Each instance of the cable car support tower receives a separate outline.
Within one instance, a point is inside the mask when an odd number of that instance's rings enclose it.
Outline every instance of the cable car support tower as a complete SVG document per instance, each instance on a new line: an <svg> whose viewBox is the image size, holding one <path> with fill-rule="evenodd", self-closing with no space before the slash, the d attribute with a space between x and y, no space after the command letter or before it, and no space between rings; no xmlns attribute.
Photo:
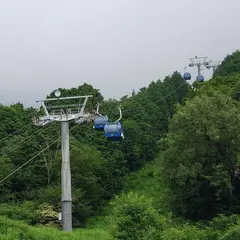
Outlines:
<svg viewBox="0 0 240 240"><path fill-rule="evenodd" d="M62 225L62 230L68 232L72 232L72 200L71 179L70 162L69 129L69 122L74 120L76 124L82 124L87 123L93 120L93 114L85 114L84 110L88 100L92 95L81 96L67 97L60 97L61 93L57 90L55 93L56 98L50 98L42 100L36 102L40 102L46 115L39 118L33 118L33 123L38 126L44 126L47 124L54 122L61 122L61 137L62 159L61 180L62 196L61 200L62 204L62 211L61 215ZM57 105L46 106L50 103L55 101L57 101ZM70 102L70 104L60 104L61 102L68 103ZM75 102L78 101L78 103Z"/></svg>
<svg viewBox="0 0 240 240"><path fill-rule="evenodd" d="M192 62L189 63L189 67L192 67L197 66L197 75L196 80L203 81L204 81L204 78L202 74L201 76L201 66L207 66L209 63L206 61L208 57L201 57L195 56L194 58L190 58L188 59Z"/></svg>
<svg viewBox="0 0 240 240"><path fill-rule="evenodd" d="M214 61L210 60L206 66L207 70L208 69L212 68L213 70L213 74L214 74L218 66L220 65L221 61Z"/></svg>

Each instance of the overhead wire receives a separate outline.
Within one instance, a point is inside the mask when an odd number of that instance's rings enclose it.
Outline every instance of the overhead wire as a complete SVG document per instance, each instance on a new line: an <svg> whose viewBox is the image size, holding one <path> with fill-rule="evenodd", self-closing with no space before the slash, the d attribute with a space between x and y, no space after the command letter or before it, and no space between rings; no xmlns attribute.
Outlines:
<svg viewBox="0 0 240 240"><path fill-rule="evenodd" d="M21 128L17 130L12 133L9 134L1 139L0 138L0 143L5 140L9 137L14 135L20 132L21 132L21 130L25 129L23 128L28 128L26 127L32 124L30 121L29 123L25 125Z"/></svg>
<svg viewBox="0 0 240 240"><path fill-rule="evenodd" d="M210 69L207 68L207 69L212 76L214 74L212 73L211 73Z"/></svg>
<svg viewBox="0 0 240 240"><path fill-rule="evenodd" d="M13 148L11 148L8 150L1 153L4 155L6 155L18 149L25 143L29 141L35 137L35 135L31 135L33 136L30 136L26 139L18 144L18 145ZM162 98L156 101L153 102L157 103L165 99L173 94L179 90L185 83L186 82L184 82L180 84L177 89L176 89L168 94ZM53 124L49 126L49 128L46 128L42 129L42 128L36 131L35 134L38 134L39 132L43 132L50 128L52 126L57 122L54 122ZM122 112L127 112L132 110L136 110L136 108L132 108L130 109L125 110ZM20 129L11 134L11 135L15 135L13 134L16 133L20 131L22 129ZM0 143L3 139L5 139L10 136L7 136L1 140L0 139Z"/></svg>
<svg viewBox="0 0 240 240"><path fill-rule="evenodd" d="M187 83L185 82L184 82L180 84L176 89L165 96L156 101L152 101L152 102L157 103L164 100L170 96L175 93L185 84ZM135 110L135 108L131 108L129 109L123 110L123 112L127 112L133 110Z"/></svg>
<svg viewBox="0 0 240 240"><path fill-rule="evenodd" d="M1 139L0 138L0 143L4 140L13 135L17 133L18 133L29 125L31 125L31 122L28 123L19 129L16 130L12 133L8 134L4 137ZM8 119L8 123L13 125L17 123L14 121L9 121ZM4 128L5 130L5 126L3 126L0 128L0 133ZM37 103L33 104L33 106L37 105L35 104ZM13 105L9 106L10 107Z"/></svg>
<svg viewBox="0 0 240 240"><path fill-rule="evenodd" d="M13 121L9 121L8 119L8 124L15 124L17 123ZM4 125L0 128L0 132L4 130L6 127Z"/></svg>
<svg viewBox="0 0 240 240"><path fill-rule="evenodd" d="M31 135L25 139L22 140L24 141L22 141L14 147L1 152L2 155L7 155L12 152L18 149L24 144L30 141L34 138L35 138L35 135ZM57 123L55 122L51 125L50 125L46 128L41 128L36 131L35 134L39 134L40 132L44 132L50 128Z"/></svg>
<svg viewBox="0 0 240 240"><path fill-rule="evenodd" d="M1 184L6 180L17 172L25 166L32 161L46 150L61 139L62 136L59 137L46 147L44 148L40 151L27 161L13 171L5 177L4 178L0 180L0 184ZM69 132L70 132L78 126L79 125L76 125L70 129ZM63 135L64 137L67 133L64 135Z"/></svg>
<svg viewBox="0 0 240 240"><path fill-rule="evenodd" d="M0 184L10 177L22 168L32 161L47 149L52 146L52 145L58 141L59 141L62 136L61 136L58 138L46 147L44 148L27 161L16 169L9 174L1 180L0 179ZM178 86L179 87L162 98L156 101L153 101L156 103L161 101L165 99L173 94L182 87L183 84L187 84L186 83L185 81ZM78 124L77 124L68 132L70 132L78 126ZM124 111L130 111L134 108L126 110ZM57 122L55 122L50 126L52 126ZM12 150L11 151L17 150L16 149L16 148ZM31 138L35 137L36 136L31 136ZM44 131L47 129L45 128L43 131ZM38 129L37 133L39 131ZM24 142L26 142L25 140Z"/></svg>

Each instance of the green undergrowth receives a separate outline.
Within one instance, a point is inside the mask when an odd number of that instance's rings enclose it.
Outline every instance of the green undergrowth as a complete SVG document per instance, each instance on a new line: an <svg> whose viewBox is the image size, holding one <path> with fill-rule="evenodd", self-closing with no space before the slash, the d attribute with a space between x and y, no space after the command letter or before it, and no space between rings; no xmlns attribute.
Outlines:
<svg viewBox="0 0 240 240"><path fill-rule="evenodd" d="M116 199L120 197L124 198L128 193L132 192L140 196L142 195L152 200L154 206L157 210L159 214L167 216L167 215L171 215L170 209L169 209L168 205L165 200L165 197L169 190L163 182L161 178L161 171L158 165L158 161L156 160L149 163L147 163L143 168L138 171L132 173L125 178L123 191L107 205L101 215L93 218L88 221L88 226L92 228L92 227L106 225L112 225L112 214L113 210L112 206L116 200ZM175 217L176 221L179 221L179 218Z"/></svg>
<svg viewBox="0 0 240 240"><path fill-rule="evenodd" d="M126 179L124 186L124 191L113 199L105 209L101 216L93 218L88 221L88 229L108 229L113 235L115 234L117 240L136 240L140 239L157 240L220 240L240 239L240 216L236 215L228 216L220 215L215 218L209 223L195 222L190 221L172 214L168 205L165 200L169 190L163 183L161 175L161 170L158 166L158 160L145 165L140 171L130 174ZM150 229L144 230L147 236L137 236L137 232L133 234L133 228L142 229L141 223L141 219L149 225ZM152 230L152 217L151 213L156 210L154 217L158 216L158 221L153 224L159 227L159 232L156 238L156 232ZM119 230L116 234L116 227ZM144 212L150 207L149 211ZM151 220L149 224L148 220Z"/></svg>
<svg viewBox="0 0 240 240"><path fill-rule="evenodd" d="M59 230L53 228L39 227L34 227L30 226L25 223L15 220L11 220L6 217L0 216L0 239L3 240L69 240L67 239L76 240L74 239L83 240L113 240L109 232L103 229L88 229L76 230L71 233L64 233Z"/></svg>
<svg viewBox="0 0 240 240"><path fill-rule="evenodd" d="M220 215L207 224L190 222L185 219L174 216L164 200L168 190L161 179L161 172L156 162L152 162L144 167L139 171L131 174L126 179L123 192L114 198L105 208L103 213L99 216L93 218L88 221L86 228L75 230L71 233L65 233L52 227L30 226L26 222L15 220L11 220L4 216L0 216L0 240L53 240L57 239L62 240L74 239L95 240L141 240L208 240L221 240L240 239L240 218L238 215L226 216ZM24 214L18 219L22 219L26 216Z"/></svg>
<svg viewBox="0 0 240 240"><path fill-rule="evenodd" d="M163 214L167 214L169 211L168 205L165 203L164 198L168 191L168 188L164 184L161 178L161 172L157 161L153 161L153 162L147 164L139 171L132 174L128 176L125 182L123 194L127 194L127 193L132 191L140 195L143 195L152 199L155 206L158 210L159 213Z"/></svg>

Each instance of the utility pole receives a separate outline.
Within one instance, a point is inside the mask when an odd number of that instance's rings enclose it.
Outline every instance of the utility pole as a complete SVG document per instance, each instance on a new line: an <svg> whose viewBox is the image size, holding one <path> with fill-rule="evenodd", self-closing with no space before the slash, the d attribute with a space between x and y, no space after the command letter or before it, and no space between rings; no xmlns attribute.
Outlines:
<svg viewBox="0 0 240 240"><path fill-rule="evenodd" d="M56 98L49 98L44 100L36 101L41 103L45 113L45 116L41 117L38 119L34 118L33 121L35 125L40 126L45 126L45 125L56 121L61 123L61 139L62 157L61 180L62 198L61 196L62 208L62 214L61 212L62 220L62 230L66 232L72 232L72 198L71 181L70 158L69 130L69 122L75 120L75 124L80 124L87 123L92 118L92 114L85 114L84 111L86 104L88 100L93 95L82 96L68 97L64 97L60 98L61 93L57 90L55 93ZM54 105L46 105L54 101L59 103L61 101L67 102L69 101L72 103L61 105L60 104ZM82 104L78 103L73 104L73 101L77 100L79 101L83 100Z"/></svg>
<svg viewBox="0 0 240 240"><path fill-rule="evenodd" d="M206 66L207 70L208 69L212 68L213 70L213 74L214 74L218 66L220 65L221 61L214 61L210 60Z"/></svg>
<svg viewBox="0 0 240 240"><path fill-rule="evenodd" d="M192 62L190 64L189 62L189 67L192 67L197 66L197 74L198 74L196 79L199 80L201 76L201 66L205 66L209 63L206 61L208 57L201 57L195 56L194 58L190 58L188 59Z"/></svg>

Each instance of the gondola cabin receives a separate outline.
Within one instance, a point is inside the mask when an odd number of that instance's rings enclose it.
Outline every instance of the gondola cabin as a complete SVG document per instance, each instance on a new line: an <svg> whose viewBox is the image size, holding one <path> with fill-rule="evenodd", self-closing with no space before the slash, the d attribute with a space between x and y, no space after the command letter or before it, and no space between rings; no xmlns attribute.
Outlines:
<svg viewBox="0 0 240 240"><path fill-rule="evenodd" d="M121 123L120 122L117 122L113 123L107 123L104 127L104 136L109 140L120 140L124 138L124 136Z"/></svg>
<svg viewBox="0 0 240 240"><path fill-rule="evenodd" d="M184 80L191 80L191 74L189 72L185 72L183 76Z"/></svg>
<svg viewBox="0 0 240 240"><path fill-rule="evenodd" d="M196 80L202 82L204 82L204 77L205 76L201 75L197 77Z"/></svg>
<svg viewBox="0 0 240 240"><path fill-rule="evenodd" d="M94 119L94 123L93 128L95 128L97 130L103 130L105 125L108 121L108 117L106 116L99 116Z"/></svg>

